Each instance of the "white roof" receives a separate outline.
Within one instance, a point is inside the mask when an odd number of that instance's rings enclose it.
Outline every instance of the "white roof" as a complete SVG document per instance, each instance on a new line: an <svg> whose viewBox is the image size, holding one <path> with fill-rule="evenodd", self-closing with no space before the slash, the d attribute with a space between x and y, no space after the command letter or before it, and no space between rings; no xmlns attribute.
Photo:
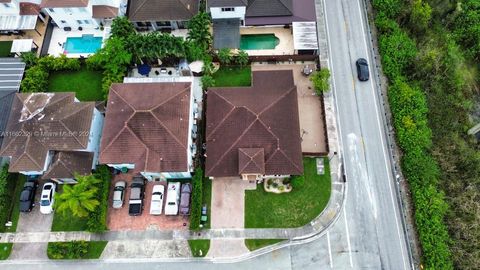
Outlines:
<svg viewBox="0 0 480 270"><path fill-rule="evenodd" d="M293 22L292 25L293 30L294 46L294 50L317 50L318 48L317 31L315 22Z"/></svg>
<svg viewBox="0 0 480 270"><path fill-rule="evenodd" d="M36 15L3 15L5 16L0 16L0 30L28 30L35 29L36 24L38 16Z"/></svg>
<svg viewBox="0 0 480 270"><path fill-rule="evenodd" d="M32 50L33 40L34 39L15 39L17 40L13 40L11 51L13 53L29 52Z"/></svg>

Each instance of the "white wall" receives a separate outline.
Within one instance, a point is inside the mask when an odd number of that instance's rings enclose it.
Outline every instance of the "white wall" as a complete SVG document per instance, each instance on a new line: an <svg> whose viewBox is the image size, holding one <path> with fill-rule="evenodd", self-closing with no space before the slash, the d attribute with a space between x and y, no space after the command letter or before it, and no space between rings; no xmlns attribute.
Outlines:
<svg viewBox="0 0 480 270"><path fill-rule="evenodd" d="M102 114L95 108L94 107L94 112L92 120L90 132L89 137L88 145L86 150L94 153L94 157L92 165L92 169L95 169L97 164L98 164L98 160L100 144L101 133L103 128L104 120L104 118Z"/></svg>
<svg viewBox="0 0 480 270"><path fill-rule="evenodd" d="M85 29L90 28L95 28L99 26L96 20L92 18L92 7L90 3L87 7L73 8L44 8L44 12L45 10L60 28L69 27L73 30L77 30L80 26Z"/></svg>
<svg viewBox="0 0 480 270"><path fill-rule="evenodd" d="M19 10L20 12L19 5L19 1L17 0L13 0L9 3L0 3L0 15L19 15Z"/></svg>
<svg viewBox="0 0 480 270"><path fill-rule="evenodd" d="M115 169L120 170L125 167L126 168L130 170L134 169L135 167L135 165L133 164L129 164L126 163L122 164L108 164L106 165Z"/></svg>
<svg viewBox="0 0 480 270"><path fill-rule="evenodd" d="M210 10L212 18L213 19L220 19L235 18L239 18L242 20L244 20L246 9L246 7L232 7L236 10L232 11L224 11L220 10L223 8L219 7L211 7Z"/></svg>

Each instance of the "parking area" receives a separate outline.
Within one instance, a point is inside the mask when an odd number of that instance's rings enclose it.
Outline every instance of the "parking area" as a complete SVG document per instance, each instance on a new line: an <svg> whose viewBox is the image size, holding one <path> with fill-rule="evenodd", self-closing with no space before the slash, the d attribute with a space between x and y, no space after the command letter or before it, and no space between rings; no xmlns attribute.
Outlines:
<svg viewBox="0 0 480 270"><path fill-rule="evenodd" d="M150 208L152 190L154 185L165 185L165 192L167 193L166 182L146 182L144 202L144 208L142 214L139 216L130 216L128 212L128 199L130 195L130 190L129 186L134 174L127 173L125 174L119 174L114 176L112 181L109 202L109 206L107 219L107 223L109 230L114 231L136 230L155 229L188 229L189 225L188 216L165 216L163 210L161 216L154 216L149 214ZM126 181L127 187L125 194L123 207L120 209L112 209L113 191L116 182L121 180ZM165 206L166 195L165 193L163 206Z"/></svg>
<svg viewBox="0 0 480 270"><path fill-rule="evenodd" d="M315 71L315 62L307 62L300 64L252 64L252 71L259 70L292 70L294 75L294 80L297 87L297 91L299 110L300 130L302 153L309 155L324 155L328 153L328 144L326 134L325 112L323 107L323 103L320 97L315 94L312 83L307 76L302 75L302 70L305 65L307 65Z"/></svg>

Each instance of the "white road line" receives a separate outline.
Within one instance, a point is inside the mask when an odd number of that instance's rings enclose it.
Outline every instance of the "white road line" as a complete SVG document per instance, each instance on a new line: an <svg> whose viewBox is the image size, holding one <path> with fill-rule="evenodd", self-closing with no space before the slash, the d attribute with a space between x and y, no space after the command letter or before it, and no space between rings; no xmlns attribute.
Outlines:
<svg viewBox="0 0 480 270"><path fill-rule="evenodd" d="M399 239L400 247L404 265L404 269L408 269L405 260L405 256L403 246L401 243L404 242L401 236L400 227L399 229L396 205L394 199L394 195L392 187L392 180L389 168L389 160L385 151L385 147L381 147L386 162L385 164L387 172L388 181L393 208L396 225L397 232ZM370 55L366 40L367 38L364 27L365 23L363 16L362 10L360 5L359 0L356 1L360 13L360 17L362 22L362 30L361 32L363 37L363 41L367 55L369 55L372 60L374 55ZM375 88L373 84L373 80L370 80L371 89L373 93L374 101L374 105L376 113L375 113L378 125L381 130L383 126L380 121L379 116L380 110L379 112L377 97L376 98ZM380 131L380 135L382 146L389 146L385 142L383 137L383 133ZM371 69L371 64L368 69Z"/></svg>
<svg viewBox="0 0 480 270"><path fill-rule="evenodd" d="M346 207L343 208L345 223L345 225L347 237L348 250L350 263L351 268L353 268L353 261L351 252L352 250L350 240L350 238L348 226L348 222L346 216Z"/></svg>
<svg viewBox="0 0 480 270"><path fill-rule="evenodd" d="M327 231L327 236L328 248L330 263L330 267L333 268L333 262L331 249L331 245L330 240L329 231Z"/></svg>

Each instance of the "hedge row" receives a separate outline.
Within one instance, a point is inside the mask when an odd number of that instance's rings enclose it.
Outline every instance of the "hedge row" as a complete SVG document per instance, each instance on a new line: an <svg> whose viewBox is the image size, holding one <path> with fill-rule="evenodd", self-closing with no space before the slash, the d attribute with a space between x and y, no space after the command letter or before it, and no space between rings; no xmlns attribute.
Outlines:
<svg viewBox="0 0 480 270"><path fill-rule="evenodd" d="M430 149L432 145L432 133L428 125L427 113L428 108L424 91L419 87L405 78L417 54L416 44L394 19L402 7L400 0L374 0L373 4L376 11L375 23L379 31L379 46L384 72L391 82L388 91L388 96L398 143L403 152L402 163L402 170L410 185L415 211L414 215L416 226L423 252L423 261L426 269L454 269L449 246L450 239L444 219L448 206L445 201L444 194L438 190L439 180L439 172L437 162L433 159Z"/></svg>
<svg viewBox="0 0 480 270"><path fill-rule="evenodd" d="M197 168L193 177L192 178L192 200L191 204L190 223L190 229L194 230L198 230L200 227L201 212L202 204L203 190L202 192L203 176L203 172L201 168Z"/></svg>
<svg viewBox="0 0 480 270"><path fill-rule="evenodd" d="M8 221L9 217L9 213L11 212L12 204L15 203L13 198L15 189L16 179L12 178L8 172L8 163L1 168L0 175L0 232L4 232L5 228L4 224Z"/></svg>
<svg viewBox="0 0 480 270"><path fill-rule="evenodd" d="M95 177L102 180L96 186L98 189L97 195L97 199L100 203L96 210L90 213L88 217L87 226L87 230L91 232L102 232L107 230L107 221L108 199L111 180L111 175L110 171L107 166L103 165L98 167L95 173Z"/></svg>

